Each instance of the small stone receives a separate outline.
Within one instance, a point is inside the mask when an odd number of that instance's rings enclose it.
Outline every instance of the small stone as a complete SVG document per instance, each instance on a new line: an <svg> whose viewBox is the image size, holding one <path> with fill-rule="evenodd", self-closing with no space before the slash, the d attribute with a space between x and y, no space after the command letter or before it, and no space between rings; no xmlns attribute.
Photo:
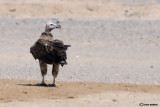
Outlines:
<svg viewBox="0 0 160 107"><path fill-rule="evenodd" d="M120 74L114 74L114 76L118 76Z"/></svg>
<svg viewBox="0 0 160 107"><path fill-rule="evenodd" d="M79 56L76 56L76 58L79 58Z"/></svg>
<svg viewBox="0 0 160 107"><path fill-rule="evenodd" d="M86 86L88 86L88 84L86 83L83 84Z"/></svg>
<svg viewBox="0 0 160 107"><path fill-rule="evenodd" d="M111 100L114 102L117 102L117 100L115 99Z"/></svg>
<svg viewBox="0 0 160 107"><path fill-rule="evenodd" d="M17 10L15 9L9 9L10 12L15 12Z"/></svg>
<svg viewBox="0 0 160 107"><path fill-rule="evenodd" d="M152 66L150 66L150 68L155 68Z"/></svg>

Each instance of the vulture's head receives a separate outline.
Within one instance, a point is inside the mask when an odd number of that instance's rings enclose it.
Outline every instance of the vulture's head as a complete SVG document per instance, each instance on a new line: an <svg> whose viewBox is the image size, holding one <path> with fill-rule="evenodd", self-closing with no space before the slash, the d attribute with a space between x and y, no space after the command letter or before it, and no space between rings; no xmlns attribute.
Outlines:
<svg viewBox="0 0 160 107"><path fill-rule="evenodd" d="M50 32L54 29L59 28L57 29L61 29L61 25L59 24L51 23L53 22L49 22L46 24L45 31L46 32Z"/></svg>

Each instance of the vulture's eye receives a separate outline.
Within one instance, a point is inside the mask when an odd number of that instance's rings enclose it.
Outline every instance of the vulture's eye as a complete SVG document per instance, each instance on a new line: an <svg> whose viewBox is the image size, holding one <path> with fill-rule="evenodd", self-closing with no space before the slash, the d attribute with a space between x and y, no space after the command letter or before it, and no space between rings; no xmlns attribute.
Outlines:
<svg viewBox="0 0 160 107"><path fill-rule="evenodd" d="M53 26L53 24L50 25Z"/></svg>

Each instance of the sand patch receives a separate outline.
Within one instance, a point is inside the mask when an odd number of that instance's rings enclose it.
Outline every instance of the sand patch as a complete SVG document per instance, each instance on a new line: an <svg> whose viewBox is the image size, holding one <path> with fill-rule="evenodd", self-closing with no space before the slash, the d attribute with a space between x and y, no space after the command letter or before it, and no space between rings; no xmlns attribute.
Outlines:
<svg viewBox="0 0 160 107"><path fill-rule="evenodd" d="M101 0L94 1L84 0L78 1L80 0L53 0L55 1L48 0L42 1L44 0L38 0L34 1L28 0L27 1L21 0L16 0L12 2L11 1L1 0L0 3L0 12L1 10L0 16L8 17L33 18L37 18L43 17L41 18L50 17L54 17L52 18L59 17L87 17L102 18L121 19L149 18L150 19L159 19L160 15L158 14L157 14L160 7L160 4L156 2L150 1L152 2L144 2L134 1L125 2L119 1Z"/></svg>
<svg viewBox="0 0 160 107"><path fill-rule="evenodd" d="M32 102L44 100L46 101L50 100L63 99L71 99L83 97L90 95L94 95L103 93L120 92L138 93L142 93L156 94L160 95L160 86L145 85L125 84L118 84L104 83L84 82L62 82L58 81L57 84L60 84L55 87L45 86L39 86L35 85L40 81L27 80L7 79L1 79L0 82L0 103L5 103L18 101L19 102ZM116 99L112 99L114 103L115 101L116 103ZM52 82L51 81L47 81L48 84Z"/></svg>

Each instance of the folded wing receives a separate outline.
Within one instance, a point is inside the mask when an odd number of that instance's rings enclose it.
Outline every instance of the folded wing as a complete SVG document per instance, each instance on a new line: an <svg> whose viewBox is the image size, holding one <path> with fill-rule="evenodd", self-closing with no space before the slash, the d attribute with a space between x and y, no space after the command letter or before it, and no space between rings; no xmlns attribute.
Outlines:
<svg viewBox="0 0 160 107"><path fill-rule="evenodd" d="M72 46L68 45L64 45L63 41L59 40L53 40L51 41L43 39L38 39L36 43L30 48L30 51L35 59L39 59L43 61L48 64L53 64L51 63L60 64L62 66L68 63L66 61L67 59L67 57L66 50L69 49L67 48Z"/></svg>

